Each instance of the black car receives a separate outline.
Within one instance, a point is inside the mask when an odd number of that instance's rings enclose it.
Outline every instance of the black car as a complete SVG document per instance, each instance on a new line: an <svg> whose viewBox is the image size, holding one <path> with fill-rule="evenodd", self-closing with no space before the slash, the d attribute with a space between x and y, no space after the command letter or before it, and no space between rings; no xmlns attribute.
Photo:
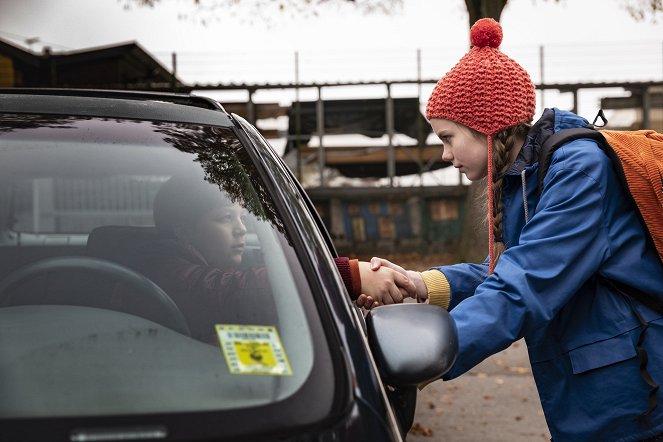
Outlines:
<svg viewBox="0 0 663 442"><path fill-rule="evenodd" d="M376 308L366 316L352 303L334 262L335 248L307 196L283 162L254 127L237 115L228 115L217 101L190 95L112 91L0 89L0 441L116 441L277 440L392 441L404 439L412 419L417 384L440 377L455 360L455 328L448 314L435 306L412 304ZM233 271L210 270L214 255L234 262ZM203 222L192 216L211 201L219 204ZM436 330L429 336L411 333L415 326ZM229 245L216 242L217 234L231 238Z"/></svg>

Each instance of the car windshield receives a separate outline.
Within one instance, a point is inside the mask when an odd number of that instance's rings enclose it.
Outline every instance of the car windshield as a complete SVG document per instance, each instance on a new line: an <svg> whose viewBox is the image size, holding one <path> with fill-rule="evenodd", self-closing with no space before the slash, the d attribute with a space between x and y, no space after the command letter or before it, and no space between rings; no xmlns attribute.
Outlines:
<svg viewBox="0 0 663 442"><path fill-rule="evenodd" d="M120 417L131 432L140 427L155 437L175 437L177 416L198 413L217 423L251 414L252 425L242 429L202 428L195 430L206 435L250 432L284 425L274 419L287 403L300 426L325 417L334 401L334 369L314 301L276 205L249 154L232 128L190 124L71 116L3 115L0 125L0 398L0 424L29 419L42 422L75 417L97 419L70 433L70 440L89 440L109 424L99 417ZM133 416L151 417L141 424L131 420ZM103 440L123 439L115 429L110 436ZM154 419L159 415L170 415L169 420Z"/></svg>

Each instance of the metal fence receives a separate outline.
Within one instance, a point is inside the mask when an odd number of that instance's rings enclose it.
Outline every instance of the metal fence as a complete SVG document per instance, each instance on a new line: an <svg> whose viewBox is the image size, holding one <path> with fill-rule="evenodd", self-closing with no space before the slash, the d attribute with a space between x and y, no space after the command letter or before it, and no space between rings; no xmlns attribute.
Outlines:
<svg viewBox="0 0 663 442"><path fill-rule="evenodd" d="M171 67L184 82L201 86L213 84L251 84L361 82L393 81L438 78L452 67L468 49L461 44L447 46L423 47L415 49L387 48L381 49L306 51L247 51L155 53L165 66ZM660 41L593 43L502 46L501 51L519 62L530 74L535 84L652 81L663 80L663 40Z"/></svg>
<svg viewBox="0 0 663 442"><path fill-rule="evenodd" d="M202 91L225 104L234 105L233 110L256 124L278 149L303 137L289 130L286 113L300 102L316 103L318 123L314 139L307 138L308 157L298 156L294 170L307 187L326 187L331 179L326 173L330 152L339 153L338 146L331 146L331 135L324 125L325 104L331 100L376 98L385 100L385 132L380 146L370 145L370 152L382 150L386 164L384 178L372 184L379 186L416 185L444 185L449 183L448 176L440 180L441 171L431 172L430 161L415 151L422 148L421 140L403 139L394 129L394 100L401 98L417 98L422 109L437 79L451 68L467 50L462 44L443 47L423 47L418 49L338 50L289 52L285 51L155 53L192 91ZM559 44L540 46L502 46L503 52L516 60L529 72L538 89L537 113L550 106L572 110L588 118L592 117L603 104L621 102L613 116L613 128L633 128L648 127L663 120L663 107L659 104L663 82L663 41L644 42ZM419 171L414 178L404 179L397 176L395 163L397 155L402 153L416 163ZM282 114L260 119L260 106L282 107ZM317 167L314 178L307 183L303 163ZM463 180L458 175L450 177L453 184L464 184Z"/></svg>

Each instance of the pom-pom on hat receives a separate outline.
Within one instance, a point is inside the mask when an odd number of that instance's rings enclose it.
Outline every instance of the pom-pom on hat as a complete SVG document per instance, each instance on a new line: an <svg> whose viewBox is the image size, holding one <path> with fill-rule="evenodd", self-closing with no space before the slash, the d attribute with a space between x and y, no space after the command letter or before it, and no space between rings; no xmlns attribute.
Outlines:
<svg viewBox="0 0 663 442"><path fill-rule="evenodd" d="M471 49L448 73L439 80L429 99L426 110L426 119L442 118L462 124L486 135L493 135L509 127L532 121L536 105L535 88L527 72L516 62L498 50L502 40L502 29L499 23L489 17L477 21L472 27L470 33Z"/></svg>

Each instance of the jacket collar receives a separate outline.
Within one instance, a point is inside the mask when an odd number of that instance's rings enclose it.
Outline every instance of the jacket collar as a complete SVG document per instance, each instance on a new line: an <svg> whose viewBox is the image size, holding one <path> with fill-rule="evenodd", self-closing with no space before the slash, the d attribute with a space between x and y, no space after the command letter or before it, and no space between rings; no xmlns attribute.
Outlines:
<svg viewBox="0 0 663 442"><path fill-rule="evenodd" d="M585 127L589 124L587 120L573 113L555 108L546 108L543 112L541 117L531 128L528 133L524 144L515 161L509 168L506 173L508 175L520 175L522 171L538 163L538 155L545 140L554 133L564 129L581 127Z"/></svg>

